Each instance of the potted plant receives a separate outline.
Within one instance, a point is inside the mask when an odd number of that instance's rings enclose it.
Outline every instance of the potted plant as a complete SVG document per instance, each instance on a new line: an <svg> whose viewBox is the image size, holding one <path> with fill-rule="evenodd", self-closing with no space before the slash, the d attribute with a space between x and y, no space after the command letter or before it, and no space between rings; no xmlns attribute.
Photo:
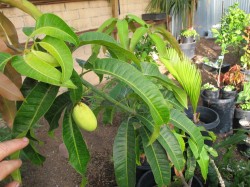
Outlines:
<svg viewBox="0 0 250 187"><path fill-rule="evenodd" d="M196 37L199 36L197 32L192 28L190 29L188 29L182 30L180 36L181 34L181 43L192 43L194 42Z"/></svg>
<svg viewBox="0 0 250 187"><path fill-rule="evenodd" d="M234 85L228 85L226 86L221 89L222 99L233 98L235 98L236 97L237 91Z"/></svg>
<svg viewBox="0 0 250 187"><path fill-rule="evenodd" d="M221 47L221 62L219 68L219 73L217 81L217 86L220 87L220 80L221 68L223 65L224 61L224 57L229 51L227 50L229 46L237 47L240 45L243 39L242 34L244 30L249 24L250 18L248 14L247 14L237 6L240 4L236 3L234 5L230 6L221 19L221 25L220 29L212 29L213 34L216 39L216 43L218 43Z"/></svg>
<svg viewBox="0 0 250 187"><path fill-rule="evenodd" d="M220 90L216 87L213 85L209 83L204 84L201 88L203 90L203 94L207 97L213 99L218 99L219 97Z"/></svg>
<svg viewBox="0 0 250 187"><path fill-rule="evenodd" d="M239 125L239 122L242 118L242 123L244 120L249 122L250 120L250 84L249 82L245 82L243 88L243 89L238 95L236 107L235 112L236 124L237 122L236 127Z"/></svg>
<svg viewBox="0 0 250 187"><path fill-rule="evenodd" d="M245 45L243 49L245 51L243 56L240 57L242 58L240 58L243 69L243 73L245 74L245 79L246 81L250 81L250 26L249 26L244 30L244 34L243 37L246 44Z"/></svg>
<svg viewBox="0 0 250 187"><path fill-rule="evenodd" d="M146 14L142 14L142 19L146 21L149 20L157 21L162 20L166 20L166 1L164 0L160 0L154 1L156 0L151 0L147 6L146 9Z"/></svg>

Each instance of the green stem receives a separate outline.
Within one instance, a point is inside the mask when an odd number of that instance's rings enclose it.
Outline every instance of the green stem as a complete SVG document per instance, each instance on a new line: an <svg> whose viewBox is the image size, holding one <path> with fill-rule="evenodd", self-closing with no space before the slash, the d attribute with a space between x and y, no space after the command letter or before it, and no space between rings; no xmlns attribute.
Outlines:
<svg viewBox="0 0 250 187"><path fill-rule="evenodd" d="M99 90L94 86L87 81L82 78L81 80L83 85L84 85L89 88L94 92L110 102L119 107L125 111L130 113L134 115L137 113L132 109L131 108L124 105L114 99L105 93Z"/></svg>
<svg viewBox="0 0 250 187"><path fill-rule="evenodd" d="M25 12L31 16L35 19L37 20L42 14L42 12L34 5L28 1L26 0L0 0L0 2L8 4L21 10Z"/></svg>

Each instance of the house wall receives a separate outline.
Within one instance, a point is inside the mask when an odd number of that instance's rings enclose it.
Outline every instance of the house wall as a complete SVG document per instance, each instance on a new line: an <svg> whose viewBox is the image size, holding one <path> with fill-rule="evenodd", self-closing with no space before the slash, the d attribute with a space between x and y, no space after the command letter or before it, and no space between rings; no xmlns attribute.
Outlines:
<svg viewBox="0 0 250 187"><path fill-rule="evenodd" d="M45 13L53 13L59 16L78 32L82 32L96 29L107 19L112 17L112 8L111 1L95 1L91 1L73 2L68 3L64 3L44 5L37 5L38 9ZM1 11L12 21L16 28L18 33L19 39L21 43L25 42L26 38L22 31L22 27L30 27L35 25L35 21L32 17L16 8L2 8ZM149 1L150 0L119 0L120 4L119 9L119 18L123 18L128 13L136 15L140 17L144 11ZM85 46L80 48L73 53L74 58L78 58L86 60L90 56L91 52L90 46ZM85 77L86 79L94 84L98 84L98 78L92 74L87 74ZM78 72L82 71L81 70L76 63L75 67Z"/></svg>

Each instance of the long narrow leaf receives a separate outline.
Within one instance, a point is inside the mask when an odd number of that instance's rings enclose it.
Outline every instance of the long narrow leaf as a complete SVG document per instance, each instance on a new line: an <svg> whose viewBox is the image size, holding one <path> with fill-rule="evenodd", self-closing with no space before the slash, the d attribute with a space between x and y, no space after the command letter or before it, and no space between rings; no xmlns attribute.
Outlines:
<svg viewBox="0 0 250 187"><path fill-rule="evenodd" d="M32 163L36 165L42 165L45 160L45 157L40 154L35 148L33 144L34 143L29 142L31 143L26 147L25 147L23 151L24 151L25 154Z"/></svg>
<svg viewBox="0 0 250 187"><path fill-rule="evenodd" d="M132 52L134 52L135 47L142 37L148 30L148 28L142 27L138 28L137 28L133 35L131 39L130 44L129 50Z"/></svg>
<svg viewBox="0 0 250 187"><path fill-rule="evenodd" d="M169 119L169 109L167 104L157 86L150 81L146 78L135 68L131 65L120 61L115 59L110 59L100 59L95 62L93 70L98 73L111 75L122 81L133 89L138 96L140 96L148 106L155 123L155 132L159 132L160 126L167 123ZM153 137L157 139L157 136Z"/></svg>
<svg viewBox="0 0 250 187"><path fill-rule="evenodd" d="M175 109L172 109L170 115L170 123L171 123L176 127L182 130L188 134L193 140L196 144L198 148L198 152L200 153L204 145L204 140L198 127L183 113Z"/></svg>
<svg viewBox="0 0 250 187"><path fill-rule="evenodd" d="M205 148L203 146L203 148L200 154L200 159L198 160L197 161L200 167L202 176L206 182L208 172L209 158L208 154Z"/></svg>
<svg viewBox="0 0 250 187"><path fill-rule="evenodd" d="M149 132L143 127L141 127L140 132L141 138L142 136L142 141L147 160L151 167L155 180L159 187L166 186L170 183L171 174L170 165L169 161L168 161L166 152L165 151L158 141L156 141L150 145L148 145L148 143L150 136Z"/></svg>
<svg viewBox="0 0 250 187"><path fill-rule="evenodd" d="M75 104L81 100L83 93L83 89L81 79L80 77L74 69L72 75L71 79L73 83L77 86L77 89L72 89L68 90L70 91L70 97L73 103L74 104Z"/></svg>
<svg viewBox="0 0 250 187"><path fill-rule="evenodd" d="M74 45L78 45L79 41L77 36L67 24L59 17L55 15L50 13L46 13L39 17L39 18L36 23L36 30L29 36L32 37L33 37L39 34L44 34L57 38L61 40L70 42L74 44Z"/></svg>
<svg viewBox="0 0 250 187"><path fill-rule="evenodd" d="M70 111L66 111L63 122L63 140L67 149L69 153L69 161L73 168L79 173L83 176L85 175L87 169L87 165L90 158L89 152L86 144L79 129L75 123L72 119Z"/></svg>
<svg viewBox="0 0 250 187"><path fill-rule="evenodd" d="M4 53L0 52L0 72L3 72L6 64L7 64L7 63L12 57L10 54L6 53Z"/></svg>
<svg viewBox="0 0 250 187"><path fill-rule="evenodd" d="M52 104L58 92L59 87L43 83L41 83L41 82L37 84L26 98L25 102L23 102L16 115L14 122L13 130L13 134L17 137L21 137L26 135L29 129L31 129L34 124L46 113Z"/></svg>
<svg viewBox="0 0 250 187"><path fill-rule="evenodd" d="M117 184L121 187L124 187L135 186L136 166L135 142L135 133L134 128L132 124L127 123L123 122L120 126L114 142L113 151L114 165Z"/></svg>
<svg viewBox="0 0 250 187"><path fill-rule="evenodd" d="M123 47L123 48L128 49L129 41L129 33L128 24L126 20L118 20L117 25L117 27L119 39L120 42Z"/></svg>

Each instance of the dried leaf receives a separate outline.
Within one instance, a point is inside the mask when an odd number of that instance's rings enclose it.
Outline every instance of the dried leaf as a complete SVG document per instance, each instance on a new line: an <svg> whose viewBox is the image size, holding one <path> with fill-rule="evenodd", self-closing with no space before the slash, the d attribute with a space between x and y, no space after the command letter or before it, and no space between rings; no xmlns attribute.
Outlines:
<svg viewBox="0 0 250 187"><path fill-rule="evenodd" d="M0 12L0 39L1 37L4 41L4 42L9 44L10 45L14 45L12 46L18 47L19 43L18 41L18 37L16 29L12 22L5 16L4 15L4 14Z"/></svg>
<svg viewBox="0 0 250 187"><path fill-rule="evenodd" d="M7 63L5 67L4 73L16 86L20 89L22 85L22 81L21 74L16 71L11 65L10 63Z"/></svg>
<svg viewBox="0 0 250 187"><path fill-rule="evenodd" d="M13 127L13 124L16 112L16 106L14 101L10 101L0 96L0 103L1 107L0 108L0 112L2 115L3 120L7 123L8 127L11 128Z"/></svg>
<svg viewBox="0 0 250 187"><path fill-rule="evenodd" d="M18 88L7 76L0 72L0 95L9 100L14 101L18 100L22 100L24 99L22 94Z"/></svg>

